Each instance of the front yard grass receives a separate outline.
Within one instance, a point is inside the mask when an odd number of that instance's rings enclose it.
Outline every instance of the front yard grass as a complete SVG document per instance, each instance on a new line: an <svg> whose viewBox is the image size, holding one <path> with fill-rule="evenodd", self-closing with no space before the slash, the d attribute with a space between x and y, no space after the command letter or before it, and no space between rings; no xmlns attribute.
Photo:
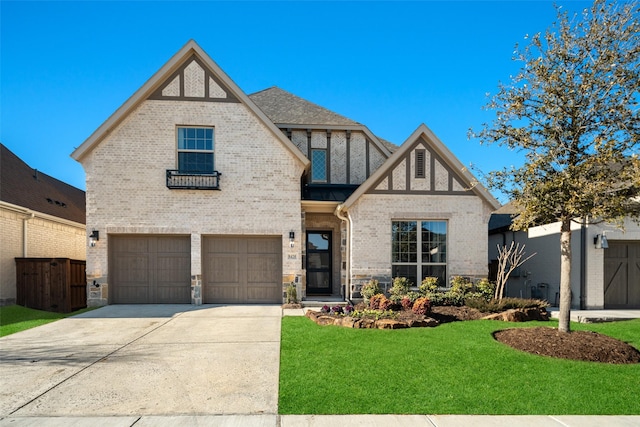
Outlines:
<svg viewBox="0 0 640 427"><path fill-rule="evenodd" d="M481 320L449 323L433 328L415 328L400 330L381 330L351 329L334 326L319 326L305 317L283 317L282 324L279 405L279 414L598 414L640 414L640 365L611 365L551 358L524 353L495 341L492 336L493 331L512 327L557 326L557 321L520 324ZM592 330L627 342L640 349L640 319L628 321L598 324L572 324L573 330Z"/></svg>
<svg viewBox="0 0 640 427"><path fill-rule="evenodd" d="M50 312L32 309L16 305L0 306L0 337L8 335L68 317L88 311L94 308L86 308L70 313L60 313Z"/></svg>

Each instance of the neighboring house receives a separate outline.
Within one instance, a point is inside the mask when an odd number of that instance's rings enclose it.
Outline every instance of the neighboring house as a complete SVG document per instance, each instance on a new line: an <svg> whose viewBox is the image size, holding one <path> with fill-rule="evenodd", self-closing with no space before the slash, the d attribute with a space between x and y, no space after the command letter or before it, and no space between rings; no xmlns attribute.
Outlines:
<svg viewBox="0 0 640 427"><path fill-rule="evenodd" d="M247 96L193 40L183 47L72 154L86 170L88 230L100 233L95 246L87 249L88 305L119 303L282 303L283 288L294 282L301 298L357 298L360 285L374 277L387 286L393 276L403 275L418 283L425 274L439 276L444 284L454 275L484 278L487 274L487 226L490 215L499 205L428 128L422 124L399 148L375 136L367 127L275 87Z"/></svg>
<svg viewBox="0 0 640 427"><path fill-rule="evenodd" d="M12 304L16 302L16 270L15 257L68 258L81 260L85 259L87 241L85 223L85 192L58 180L30 167L0 143L0 305Z"/></svg>
<svg viewBox="0 0 640 427"><path fill-rule="evenodd" d="M574 223L572 235L572 272L571 277L572 299L572 308L579 309L640 308L640 226L631 220L625 220L625 232L605 223L583 225L579 222ZM525 245L527 254L538 253L526 263L509 279L506 292L506 296L541 297L547 299L554 306L559 305L560 263L560 222L556 223L532 227L527 231L514 232L509 229L512 218L518 213L512 202L497 210L491 217L489 231L489 260L493 261L497 259L497 245L509 245L512 241ZM607 242L604 246L601 242L603 234Z"/></svg>

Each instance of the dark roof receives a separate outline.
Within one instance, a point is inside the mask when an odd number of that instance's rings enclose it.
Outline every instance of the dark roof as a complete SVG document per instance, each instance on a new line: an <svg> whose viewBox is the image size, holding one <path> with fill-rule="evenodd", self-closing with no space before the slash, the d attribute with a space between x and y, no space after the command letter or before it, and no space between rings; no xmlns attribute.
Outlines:
<svg viewBox="0 0 640 427"><path fill-rule="evenodd" d="M361 124L299 97L275 86L249 95L249 97L269 118L273 123L278 124L319 125L359 125Z"/></svg>
<svg viewBox="0 0 640 427"><path fill-rule="evenodd" d="M42 213L84 224L86 224L85 192L30 167L2 144L0 144L0 200L9 203Z"/></svg>
<svg viewBox="0 0 640 427"><path fill-rule="evenodd" d="M252 94L248 96L267 116L275 124L310 125L355 126L363 126L361 124L318 105L297 96L275 86ZM399 147L388 141L378 137L378 140L392 153Z"/></svg>
<svg viewBox="0 0 640 427"><path fill-rule="evenodd" d="M501 233L509 230L512 223L514 219L518 216L520 212L516 205L513 201L504 205L497 210L492 213L489 222L489 234Z"/></svg>

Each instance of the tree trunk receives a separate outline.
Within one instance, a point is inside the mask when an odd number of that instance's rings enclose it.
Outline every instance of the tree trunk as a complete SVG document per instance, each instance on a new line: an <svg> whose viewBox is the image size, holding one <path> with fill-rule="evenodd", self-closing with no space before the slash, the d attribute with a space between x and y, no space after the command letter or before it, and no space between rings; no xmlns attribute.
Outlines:
<svg viewBox="0 0 640 427"><path fill-rule="evenodd" d="M570 332L571 289L571 218L564 218L562 221L560 238L561 252L560 287L559 327L557 328L561 332Z"/></svg>

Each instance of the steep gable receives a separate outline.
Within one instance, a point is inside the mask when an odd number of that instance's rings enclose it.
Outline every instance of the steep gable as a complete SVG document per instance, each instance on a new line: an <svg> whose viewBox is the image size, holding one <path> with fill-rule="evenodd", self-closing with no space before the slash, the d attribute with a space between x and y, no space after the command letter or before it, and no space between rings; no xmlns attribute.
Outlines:
<svg viewBox="0 0 640 427"><path fill-rule="evenodd" d="M135 110L142 103L147 100L210 102L223 102L242 103L259 119L294 157L306 167L310 162L295 146L274 124L265 114L200 47L195 41L191 40L182 48L95 131L92 135L79 146L71 155L74 159L80 161Z"/></svg>
<svg viewBox="0 0 640 427"><path fill-rule="evenodd" d="M349 208L362 194L404 194L427 195L478 196L487 202L493 209L497 209L501 204L486 190L433 133L424 123L419 127L391 157L345 201L344 207Z"/></svg>

